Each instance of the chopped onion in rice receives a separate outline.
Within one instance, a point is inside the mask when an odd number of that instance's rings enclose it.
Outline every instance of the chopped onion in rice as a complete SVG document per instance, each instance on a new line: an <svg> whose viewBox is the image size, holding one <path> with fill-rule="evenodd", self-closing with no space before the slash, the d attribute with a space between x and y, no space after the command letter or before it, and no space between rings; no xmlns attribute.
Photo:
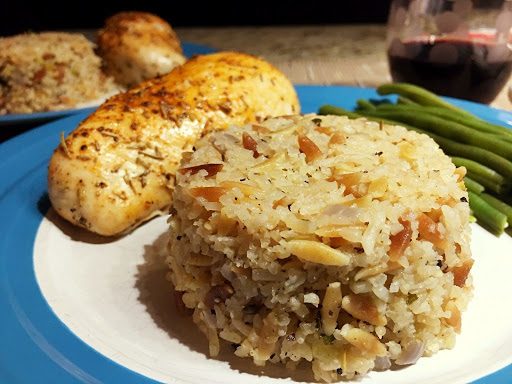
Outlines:
<svg viewBox="0 0 512 384"><path fill-rule="evenodd" d="M404 348L401 353L395 361L396 365L408 365L415 364L423 354L426 347L426 342L420 343L413 343Z"/></svg>
<svg viewBox="0 0 512 384"><path fill-rule="evenodd" d="M375 365L374 369L377 371L384 371L390 368L392 364L390 358L387 356L377 356L375 360Z"/></svg>
<svg viewBox="0 0 512 384"><path fill-rule="evenodd" d="M360 214L362 212L361 208L355 207L350 207L339 204L331 205L326 207L319 218L317 222L319 226L334 225L348 225L353 224L357 222Z"/></svg>

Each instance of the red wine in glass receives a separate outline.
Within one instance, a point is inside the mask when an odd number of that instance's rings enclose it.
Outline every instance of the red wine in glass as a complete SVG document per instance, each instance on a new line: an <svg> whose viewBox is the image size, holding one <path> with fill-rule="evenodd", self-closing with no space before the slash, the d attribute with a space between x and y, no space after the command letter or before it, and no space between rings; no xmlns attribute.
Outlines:
<svg viewBox="0 0 512 384"><path fill-rule="evenodd" d="M392 77L395 82L409 82L423 87L441 95L464 99L488 104L495 99L509 78L512 71L512 51L507 44L495 44L493 34L472 33L466 37L458 38L436 37L435 39L427 36L404 41L394 40L388 50L388 59Z"/></svg>

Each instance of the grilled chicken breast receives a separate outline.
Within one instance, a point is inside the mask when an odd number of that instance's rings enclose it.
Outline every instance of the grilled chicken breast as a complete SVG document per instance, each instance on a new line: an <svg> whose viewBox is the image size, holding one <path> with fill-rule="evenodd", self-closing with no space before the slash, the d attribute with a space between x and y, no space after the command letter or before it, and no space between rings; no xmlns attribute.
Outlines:
<svg viewBox="0 0 512 384"><path fill-rule="evenodd" d="M245 124L259 121L271 116L297 114L300 108L294 88L285 76L264 60L244 54L226 52L195 57L166 75L149 80L123 93L111 97L75 129L56 149L49 163L48 176L48 191L53 206L60 215L70 222L102 235L109 236L124 233L170 206L176 171L184 151L190 151L197 138L213 129L225 129L231 124Z"/></svg>
<svg viewBox="0 0 512 384"><path fill-rule="evenodd" d="M120 84L129 87L151 78L170 72L173 68L184 63L186 59L183 55L180 41L171 26L165 21L159 17L150 13L140 12L120 12L108 18L103 29L101 29L96 37L97 53L103 60L103 70Z"/></svg>

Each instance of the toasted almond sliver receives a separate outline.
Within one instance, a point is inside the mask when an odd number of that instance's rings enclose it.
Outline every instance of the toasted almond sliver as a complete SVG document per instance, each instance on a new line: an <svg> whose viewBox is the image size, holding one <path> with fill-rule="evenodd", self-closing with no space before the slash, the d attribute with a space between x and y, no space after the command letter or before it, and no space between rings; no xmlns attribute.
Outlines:
<svg viewBox="0 0 512 384"><path fill-rule="evenodd" d="M189 191L190 195L197 198L200 197L204 198L210 202L218 202L220 198L223 194L227 192L227 188L221 187L199 187L195 188L191 188Z"/></svg>
<svg viewBox="0 0 512 384"><path fill-rule="evenodd" d="M453 301L450 301L446 303L444 310L446 311L450 311L452 315L448 318L443 319L446 323L446 324L454 328L454 331L459 334L461 331L461 313Z"/></svg>
<svg viewBox="0 0 512 384"><path fill-rule="evenodd" d="M352 242L348 241L342 237L330 237L329 239L329 243L328 243L332 248L336 248L341 247L347 245L351 243Z"/></svg>
<svg viewBox="0 0 512 384"><path fill-rule="evenodd" d="M290 134L296 131L299 127L299 126L295 124L291 124L291 125L285 128L275 131L267 133L268 136L272 136L281 135Z"/></svg>
<svg viewBox="0 0 512 384"><path fill-rule="evenodd" d="M331 225L316 229L315 232L316 235L324 237L337 238L343 238L351 242L360 242L362 238L362 226L345 226Z"/></svg>
<svg viewBox="0 0 512 384"><path fill-rule="evenodd" d="M388 253L390 260L396 261L402 256L409 245L412 238L412 232L411 225L410 221L399 219L400 224L405 228L396 234L390 236L390 249Z"/></svg>
<svg viewBox="0 0 512 384"><path fill-rule="evenodd" d="M326 290L321 309L322 327L326 335L332 335L337 325L337 321L341 308L342 297L341 286L340 282L335 282L330 284L329 284Z"/></svg>
<svg viewBox="0 0 512 384"><path fill-rule="evenodd" d="M284 160L285 158L285 154L283 153L279 153L281 154L275 156L256 165L251 168L253 171L264 172L269 171L278 166L278 164Z"/></svg>
<svg viewBox="0 0 512 384"><path fill-rule="evenodd" d="M333 145L342 144L346 142L346 137L340 132L335 132L331 137L328 143L329 146Z"/></svg>
<svg viewBox="0 0 512 384"><path fill-rule="evenodd" d="M371 182L368 188L368 193L370 194L371 193L373 198L379 198L383 196L387 189L388 185L388 181L386 177L382 177L380 178L375 180Z"/></svg>
<svg viewBox="0 0 512 384"><path fill-rule="evenodd" d="M273 209L275 209L279 206L281 206L285 207L289 204L289 200L287 196L285 196L280 199L274 202L273 207Z"/></svg>
<svg viewBox="0 0 512 384"><path fill-rule="evenodd" d="M347 206L351 206L354 204L359 207L367 207L371 202L373 197L372 194L368 194L361 197L351 200L340 202L342 204Z"/></svg>
<svg viewBox="0 0 512 384"><path fill-rule="evenodd" d="M474 259L467 259L461 266L457 266L447 269L446 272L452 272L454 276L454 285L458 286L459 287L463 287L465 284L467 278L474 263Z"/></svg>
<svg viewBox="0 0 512 384"><path fill-rule="evenodd" d="M319 126L315 128L315 131L328 135L331 135L332 133L332 128L328 127Z"/></svg>
<svg viewBox="0 0 512 384"><path fill-rule="evenodd" d="M422 212L418 216L418 230L421 237L432 243L436 246L442 249L447 249L450 244L448 240L437 228L437 223L433 220L427 215Z"/></svg>
<svg viewBox="0 0 512 384"><path fill-rule="evenodd" d="M227 189L231 189L238 188L245 196L249 196L254 194L255 193L259 190L257 187L246 184L241 182L229 181L224 181L220 183L220 186L225 188Z"/></svg>
<svg viewBox="0 0 512 384"><path fill-rule="evenodd" d="M346 332L345 338L349 343L353 345L357 348L365 352L371 353L377 356L385 356L387 353L386 347L382 344L376 336L368 332L358 328L352 328Z"/></svg>
<svg viewBox="0 0 512 384"><path fill-rule="evenodd" d="M302 260L325 265L340 266L346 266L350 261L350 257L338 250L332 248L325 244L316 241L306 240L290 240L287 244L290 253L298 257Z"/></svg>
<svg viewBox="0 0 512 384"><path fill-rule="evenodd" d="M320 157L321 157L322 153L316 144L303 133L299 133L298 138L298 142L300 151L305 154L307 163L311 162Z"/></svg>
<svg viewBox="0 0 512 384"><path fill-rule="evenodd" d="M362 179L364 175L363 172L349 172L351 173L340 174L332 176L328 181L336 181L339 187L342 184L346 186L351 186L356 185L362 182L361 178Z"/></svg>
<svg viewBox="0 0 512 384"><path fill-rule="evenodd" d="M259 157L259 154L257 150L257 143L247 132L243 132L242 138L243 146L244 148L253 152L253 157L255 158Z"/></svg>
<svg viewBox="0 0 512 384"><path fill-rule="evenodd" d="M185 175L189 171L191 175L195 174L201 170L206 170L208 174L207 177L210 177L216 174L223 169L223 164L203 164L201 165L194 166L178 169L179 174Z"/></svg>
<svg viewBox="0 0 512 384"><path fill-rule="evenodd" d="M363 278L375 276L400 267L400 264L399 264L395 262L389 262L387 263L374 266L371 267L363 268L357 272L354 278L355 282Z"/></svg>
<svg viewBox="0 0 512 384"><path fill-rule="evenodd" d="M270 133L270 130L266 127L258 125L254 125L253 123L252 128L252 130L257 132L265 134Z"/></svg>
<svg viewBox="0 0 512 384"><path fill-rule="evenodd" d="M362 295L353 294L349 294L343 298L342 303L342 308L347 312L357 319L362 320L374 325L380 326L384 326L387 324L387 320L378 310L376 306L370 298Z"/></svg>

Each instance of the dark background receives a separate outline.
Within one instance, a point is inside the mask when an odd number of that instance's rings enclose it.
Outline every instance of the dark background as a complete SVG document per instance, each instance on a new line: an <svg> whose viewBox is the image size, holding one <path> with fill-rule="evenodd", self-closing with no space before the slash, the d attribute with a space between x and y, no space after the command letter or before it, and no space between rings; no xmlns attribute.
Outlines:
<svg viewBox="0 0 512 384"><path fill-rule="evenodd" d="M18 0L3 0L2 9L0 13L0 35L4 36L31 31L36 32L44 30L101 28L106 17L120 11L134 10L155 13L169 22L173 27L196 26L286 25L313 24L386 23L390 0L367 0L281 1L277 0L243 1L220 0L207 2L184 0L174 2L170 0L160 2L155 0L141 1L102 2L95 0L71 0L64 3L58 3L45 1L29 2Z"/></svg>

